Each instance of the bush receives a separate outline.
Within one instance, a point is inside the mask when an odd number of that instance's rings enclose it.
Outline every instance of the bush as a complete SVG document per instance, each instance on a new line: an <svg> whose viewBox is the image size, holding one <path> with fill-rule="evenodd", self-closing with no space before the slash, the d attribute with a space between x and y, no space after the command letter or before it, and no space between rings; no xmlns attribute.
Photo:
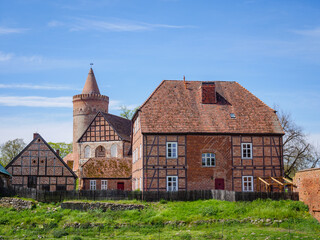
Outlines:
<svg viewBox="0 0 320 240"><path fill-rule="evenodd" d="M72 239L74 240L82 240L82 238L78 236L77 236Z"/></svg>
<svg viewBox="0 0 320 240"><path fill-rule="evenodd" d="M60 238L64 236L67 236L68 234L65 230L61 229L56 229L58 230L53 231L53 236L56 238Z"/></svg>
<svg viewBox="0 0 320 240"><path fill-rule="evenodd" d="M160 204L167 204L169 202L167 200L161 199L160 200Z"/></svg>

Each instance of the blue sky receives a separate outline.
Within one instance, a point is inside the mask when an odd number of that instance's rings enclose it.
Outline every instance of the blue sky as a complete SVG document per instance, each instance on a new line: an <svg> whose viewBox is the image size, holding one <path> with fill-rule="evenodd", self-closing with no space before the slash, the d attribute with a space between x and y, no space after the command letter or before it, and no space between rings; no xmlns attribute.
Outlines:
<svg viewBox="0 0 320 240"><path fill-rule="evenodd" d="M27 142L31 140L33 132L37 131L49 141L72 141L72 96L81 92L87 76L90 61L94 63L94 70L101 92L111 99L110 112L119 115L119 106L124 105L133 107L141 104L163 79L182 79L184 74L187 80L212 80L237 81L271 107L275 105L290 113L297 124L301 126L314 142L320 143L320 80L320 1L302 1L242 0L228 1L200 0L196 1L186 0L97 0L93 1L85 0L75 1L14 0L0 2L0 143L16 138L23 138Z"/></svg>

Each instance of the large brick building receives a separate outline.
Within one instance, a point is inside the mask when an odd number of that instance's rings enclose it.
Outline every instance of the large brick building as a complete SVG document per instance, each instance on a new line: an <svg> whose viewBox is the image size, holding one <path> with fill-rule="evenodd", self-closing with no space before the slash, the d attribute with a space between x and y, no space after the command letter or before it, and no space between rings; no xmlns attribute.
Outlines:
<svg viewBox="0 0 320 240"><path fill-rule="evenodd" d="M7 171L12 175L12 185L15 186L29 188L34 188L39 190L56 191L74 190L76 185L76 180L77 176L75 174L60 157L58 153L50 147L50 146L39 134L35 133L32 141L6 166Z"/></svg>
<svg viewBox="0 0 320 240"><path fill-rule="evenodd" d="M73 153L66 156L64 160L78 175L80 179L80 189L101 190L112 189L131 190L131 169L132 165L131 160L131 121L108 113L109 97L101 95L92 69L91 67L84 87L82 93L73 97Z"/></svg>
<svg viewBox="0 0 320 240"><path fill-rule="evenodd" d="M132 188L147 191L168 191L206 189L222 189L238 191L256 191L255 183L258 177L283 177L282 141L283 131L275 111L266 105L242 86L235 82L225 82L219 81L211 82L166 80L161 83L144 103L140 107L133 117L133 125L132 148L133 155L132 178Z"/></svg>
<svg viewBox="0 0 320 240"><path fill-rule="evenodd" d="M312 169L308 169L302 170L296 173L294 179L294 183L297 188L295 189L299 194L299 200L302 201L309 206L309 210L312 215L319 221L320 221L320 168L314 168Z"/></svg>

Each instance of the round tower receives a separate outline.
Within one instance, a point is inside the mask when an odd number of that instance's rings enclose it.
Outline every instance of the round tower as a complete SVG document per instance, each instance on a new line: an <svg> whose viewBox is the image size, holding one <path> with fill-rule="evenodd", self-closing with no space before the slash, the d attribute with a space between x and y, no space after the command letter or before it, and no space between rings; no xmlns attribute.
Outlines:
<svg viewBox="0 0 320 240"><path fill-rule="evenodd" d="M83 93L73 96L73 143L74 165L73 170L77 171L79 167L79 161L78 144L77 142L82 135L88 127L91 122L95 116L99 111L103 112L108 113L109 96L101 95L93 71L91 67L82 92Z"/></svg>

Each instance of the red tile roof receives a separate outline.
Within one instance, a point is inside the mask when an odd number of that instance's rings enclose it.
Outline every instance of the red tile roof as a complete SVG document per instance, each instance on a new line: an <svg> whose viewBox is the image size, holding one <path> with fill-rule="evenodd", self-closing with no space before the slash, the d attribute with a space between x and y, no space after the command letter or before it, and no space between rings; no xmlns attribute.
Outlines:
<svg viewBox="0 0 320 240"><path fill-rule="evenodd" d="M86 80L82 93L83 94L100 94L100 93L95 77L94 73L92 69L93 68L90 68L87 79Z"/></svg>
<svg viewBox="0 0 320 240"><path fill-rule="evenodd" d="M164 80L156 89L140 108L141 128L143 133L242 133L275 134L283 134L283 130L275 112L255 96L236 82L231 82L215 81L218 102L215 104L202 104L201 93L202 81L186 81L187 89L183 81L175 80ZM233 120L230 116L232 112L237 117Z"/></svg>
<svg viewBox="0 0 320 240"><path fill-rule="evenodd" d="M131 158L107 158L109 159L96 157L94 158L90 158L86 163L82 165L82 170L81 177L84 178L130 178L132 173L131 172L132 169Z"/></svg>

